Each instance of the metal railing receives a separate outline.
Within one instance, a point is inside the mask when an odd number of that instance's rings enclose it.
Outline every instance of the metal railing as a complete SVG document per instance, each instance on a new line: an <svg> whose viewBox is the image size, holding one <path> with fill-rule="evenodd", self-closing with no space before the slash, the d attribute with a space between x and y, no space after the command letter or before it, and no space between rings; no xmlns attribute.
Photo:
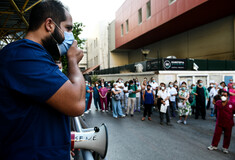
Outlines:
<svg viewBox="0 0 235 160"><path fill-rule="evenodd" d="M199 59L180 59L181 60L184 62L184 68L180 70L194 70L193 67L194 62L199 68L198 70L201 71L218 71L231 70L235 70L235 61L231 60L217 60ZM130 64L122 66L115 67L106 69L98 70L94 71L94 74L100 75L103 74L119 74L126 71L127 72L135 72L136 70L134 65L139 63L143 64L143 72L148 71L167 70L172 70L170 69L166 69L166 66L165 68L164 64L167 59L163 58L159 58L161 59L154 59L149 61L137 62L134 64ZM177 60L180 60L178 59L174 59ZM173 59L171 59L171 60L175 60ZM178 69L173 69L176 70Z"/></svg>

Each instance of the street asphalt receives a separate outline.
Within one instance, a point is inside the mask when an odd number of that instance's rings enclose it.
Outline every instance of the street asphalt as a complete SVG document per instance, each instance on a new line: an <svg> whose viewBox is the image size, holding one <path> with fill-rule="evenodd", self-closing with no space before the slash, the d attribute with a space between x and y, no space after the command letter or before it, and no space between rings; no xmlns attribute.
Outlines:
<svg viewBox="0 0 235 160"><path fill-rule="evenodd" d="M146 121L141 121L143 111L139 112L135 112L134 117L129 117L116 119L112 117L112 113L103 113L95 110L95 108L92 104L92 109L90 113L84 116L85 121L90 127L99 126L103 123L105 123L108 129L108 137L109 135L107 160L235 160L235 129L233 128L232 136L228 154L224 154L221 150L222 149L223 135L222 136L217 151L210 151L206 149L211 143L213 136L215 125L215 117L209 117L209 110L205 121L199 118L200 119L195 120L193 115L187 120L187 125L181 124L177 124L176 122L179 118L172 118L171 122L173 126L167 126L165 122L164 125L160 125L159 113L153 110L152 121L144 120Z"/></svg>

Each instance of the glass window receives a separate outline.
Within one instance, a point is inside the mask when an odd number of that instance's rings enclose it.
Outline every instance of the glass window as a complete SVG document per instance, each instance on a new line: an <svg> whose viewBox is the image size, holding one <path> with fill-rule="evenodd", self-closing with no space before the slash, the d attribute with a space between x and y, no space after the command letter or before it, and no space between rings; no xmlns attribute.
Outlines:
<svg viewBox="0 0 235 160"><path fill-rule="evenodd" d="M176 0L169 0L169 3L170 5L174 3Z"/></svg>
<svg viewBox="0 0 235 160"><path fill-rule="evenodd" d="M130 32L129 31L129 22L130 21L126 20L126 33Z"/></svg>
<svg viewBox="0 0 235 160"><path fill-rule="evenodd" d="M141 24L142 22L142 9L141 7L138 11L138 23Z"/></svg>
<svg viewBox="0 0 235 160"><path fill-rule="evenodd" d="M146 5L147 11L147 15L146 13L148 19L151 15L151 1L148 1Z"/></svg>
<svg viewBox="0 0 235 160"><path fill-rule="evenodd" d="M123 24L121 24L121 35L122 37L124 33L123 30Z"/></svg>

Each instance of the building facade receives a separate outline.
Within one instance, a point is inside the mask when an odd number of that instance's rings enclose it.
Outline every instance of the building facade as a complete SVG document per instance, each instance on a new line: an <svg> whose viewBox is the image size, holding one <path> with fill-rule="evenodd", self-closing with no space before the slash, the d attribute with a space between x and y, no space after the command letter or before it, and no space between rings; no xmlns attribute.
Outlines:
<svg viewBox="0 0 235 160"><path fill-rule="evenodd" d="M223 1L219 0L126 0L116 13L115 26L115 49L111 50L111 54L126 58L122 63L117 63L116 66L138 62L144 60L141 49L150 49L149 57L156 58L163 58L169 56L174 56L178 58L206 59L229 60L235 60L235 0L229 0Z"/></svg>
<svg viewBox="0 0 235 160"><path fill-rule="evenodd" d="M92 28L94 28L92 32L88 38L87 39L86 45L87 45L88 63L88 68L92 67L96 65L100 65L100 69L108 68L109 59L108 56L108 23L103 21L103 22L98 23L97 25Z"/></svg>

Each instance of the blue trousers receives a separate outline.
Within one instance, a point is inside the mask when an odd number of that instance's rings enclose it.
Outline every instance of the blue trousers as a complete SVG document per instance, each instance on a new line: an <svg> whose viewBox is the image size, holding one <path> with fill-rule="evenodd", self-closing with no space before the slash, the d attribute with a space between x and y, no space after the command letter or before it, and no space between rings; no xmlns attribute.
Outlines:
<svg viewBox="0 0 235 160"><path fill-rule="evenodd" d="M174 102L172 101L170 102L170 106L171 116L174 117L175 117L176 104L175 100Z"/></svg>
<svg viewBox="0 0 235 160"><path fill-rule="evenodd" d="M100 107L100 98L98 97L95 98L94 96L94 102L96 109L99 109Z"/></svg>
<svg viewBox="0 0 235 160"><path fill-rule="evenodd" d="M125 115L123 114L121 105L120 100L118 101L114 100L114 98L112 98L113 113L113 117L115 117L115 118L119 116L117 115L121 116Z"/></svg>
<svg viewBox="0 0 235 160"><path fill-rule="evenodd" d="M89 99L90 96L88 96L87 98L86 96L86 101L85 112L86 112L88 107Z"/></svg>

